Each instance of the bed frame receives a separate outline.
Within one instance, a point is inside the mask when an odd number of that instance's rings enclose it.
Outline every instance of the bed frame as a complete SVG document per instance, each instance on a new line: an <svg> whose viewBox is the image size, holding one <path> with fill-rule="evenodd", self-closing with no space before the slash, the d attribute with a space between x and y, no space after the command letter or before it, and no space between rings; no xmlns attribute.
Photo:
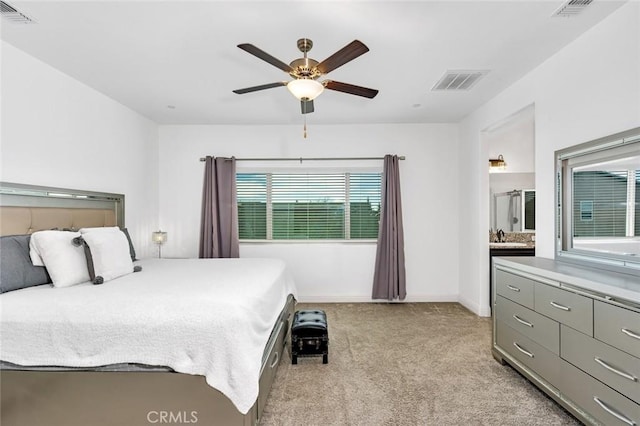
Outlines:
<svg viewBox="0 0 640 426"><path fill-rule="evenodd" d="M272 331L263 355L258 398L247 414L241 414L227 397L207 384L203 376L158 370L121 372L84 370L66 370L58 368L53 371L0 369L0 422L3 426L70 425L119 425L182 424L236 426L256 426L259 422L275 375L287 345L291 319L295 308L295 299L290 295ZM45 229L76 229L93 226L124 226L124 195L25 185L0 182L0 235L25 234Z"/></svg>

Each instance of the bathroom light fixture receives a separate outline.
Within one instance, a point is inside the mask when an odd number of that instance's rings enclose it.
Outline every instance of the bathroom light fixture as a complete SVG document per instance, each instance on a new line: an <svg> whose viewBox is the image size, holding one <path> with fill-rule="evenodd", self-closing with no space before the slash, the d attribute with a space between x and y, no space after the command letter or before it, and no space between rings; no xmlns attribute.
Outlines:
<svg viewBox="0 0 640 426"><path fill-rule="evenodd" d="M164 232L160 230L153 232L152 233L152 241L156 244L158 245L158 257L161 258L161 247L167 240L167 232Z"/></svg>
<svg viewBox="0 0 640 426"><path fill-rule="evenodd" d="M309 101L314 99L323 92L324 88L323 84L315 80L306 78L301 78L299 79L293 80L287 83L287 88L297 99L302 100Z"/></svg>
<svg viewBox="0 0 640 426"><path fill-rule="evenodd" d="M491 159L490 157L489 161L490 171L494 171L503 170L505 169L507 164L506 163L502 155L500 153L497 158Z"/></svg>

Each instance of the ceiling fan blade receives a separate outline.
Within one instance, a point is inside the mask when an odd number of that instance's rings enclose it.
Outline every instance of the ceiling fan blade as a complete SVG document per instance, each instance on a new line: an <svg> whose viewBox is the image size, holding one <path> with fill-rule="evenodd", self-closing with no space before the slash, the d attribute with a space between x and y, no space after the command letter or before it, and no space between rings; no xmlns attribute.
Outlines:
<svg viewBox="0 0 640 426"><path fill-rule="evenodd" d="M363 87L345 83L329 80L322 83L326 89L342 92L350 94L364 97L372 99L378 94L378 90Z"/></svg>
<svg viewBox="0 0 640 426"><path fill-rule="evenodd" d="M276 83L272 83L256 86L240 89L233 90L234 93L239 94L243 94L256 91L268 89L277 87L286 86L287 82L274 82Z"/></svg>
<svg viewBox="0 0 640 426"><path fill-rule="evenodd" d="M301 110L302 114L306 114L314 112L314 104L313 100L307 100L309 101L301 100Z"/></svg>
<svg viewBox="0 0 640 426"><path fill-rule="evenodd" d="M316 69L323 74L329 73L339 67L352 60L369 51L368 47L358 40L355 40L338 51L317 65Z"/></svg>
<svg viewBox="0 0 640 426"><path fill-rule="evenodd" d="M288 73L293 71L291 66L281 61L260 49L251 44L243 43L245 44L239 44L237 47L261 59L282 70Z"/></svg>

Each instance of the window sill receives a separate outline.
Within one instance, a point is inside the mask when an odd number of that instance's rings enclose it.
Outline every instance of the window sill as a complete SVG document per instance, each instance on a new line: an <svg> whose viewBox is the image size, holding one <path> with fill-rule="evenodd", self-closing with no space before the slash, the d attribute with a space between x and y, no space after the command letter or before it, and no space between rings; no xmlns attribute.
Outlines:
<svg viewBox="0 0 640 426"><path fill-rule="evenodd" d="M239 240L240 245L245 244L350 244L364 244L368 245L377 243L377 239L364 239L342 240L312 240L295 239L291 240Z"/></svg>

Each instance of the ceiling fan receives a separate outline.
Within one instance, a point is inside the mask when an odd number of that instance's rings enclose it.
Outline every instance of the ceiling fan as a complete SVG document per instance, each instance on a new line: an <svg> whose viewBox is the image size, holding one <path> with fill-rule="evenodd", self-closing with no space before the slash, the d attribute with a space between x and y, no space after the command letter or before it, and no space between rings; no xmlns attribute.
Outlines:
<svg viewBox="0 0 640 426"><path fill-rule="evenodd" d="M284 86L301 102L301 110L302 114L314 112L313 100L326 88L327 89L368 98L373 98L378 94L378 90L368 88L332 80L317 81L321 76L330 72L369 51L368 47L358 40L353 41L321 62L308 58L307 54L313 46L312 40L305 38L297 40L297 47L303 53L303 57L293 60L289 65L283 62L251 44L238 44L239 48L288 73L295 80L270 83L241 89L233 90L234 93L241 94Z"/></svg>

